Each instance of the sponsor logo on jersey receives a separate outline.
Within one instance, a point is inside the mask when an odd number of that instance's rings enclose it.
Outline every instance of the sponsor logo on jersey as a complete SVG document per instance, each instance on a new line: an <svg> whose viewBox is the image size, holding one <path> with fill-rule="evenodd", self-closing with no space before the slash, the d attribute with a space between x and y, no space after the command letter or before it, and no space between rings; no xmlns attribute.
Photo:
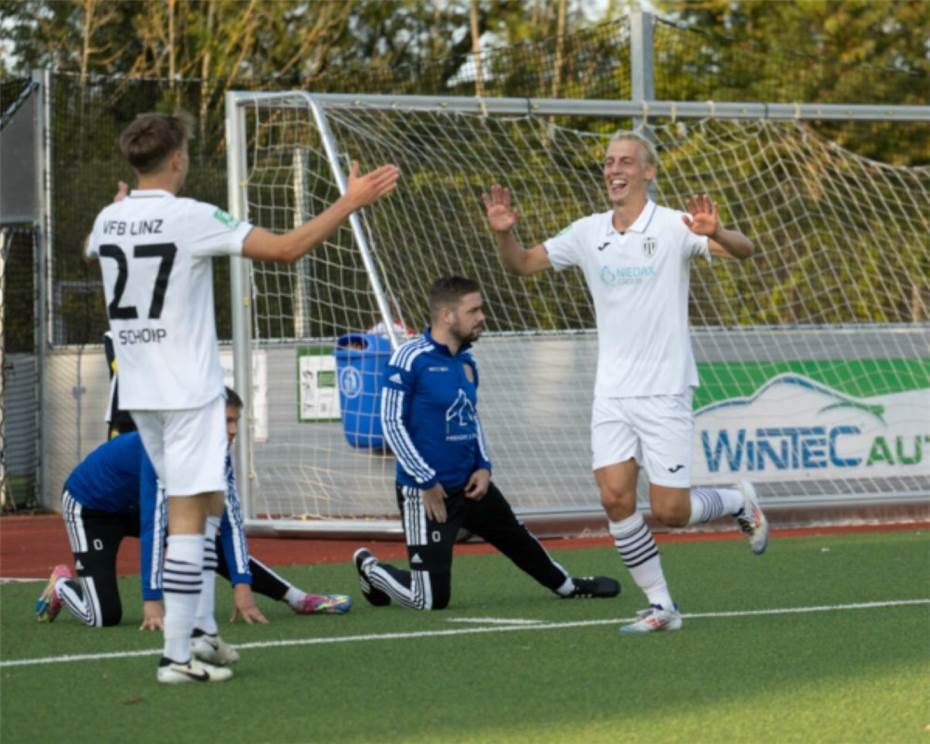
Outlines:
<svg viewBox="0 0 930 744"><path fill-rule="evenodd" d="M462 441L476 438L475 425L476 414L474 406L463 389L460 388L452 405L445 412L446 428L446 441Z"/></svg>
<svg viewBox="0 0 930 744"><path fill-rule="evenodd" d="M450 369L445 366L431 366L427 368L427 372L446 372Z"/></svg>
<svg viewBox="0 0 930 744"><path fill-rule="evenodd" d="M653 266L603 266L599 275L602 282L610 286L629 285L637 285L652 279L657 275L657 269Z"/></svg>
<svg viewBox="0 0 930 744"><path fill-rule="evenodd" d="M667 468L670 473L675 473L684 468L684 464L679 464L675 466Z"/></svg>
<svg viewBox="0 0 930 744"><path fill-rule="evenodd" d="M222 209L217 208L213 214L213 217L218 221L230 229L235 229L240 223L240 221Z"/></svg>
<svg viewBox="0 0 930 744"><path fill-rule="evenodd" d="M657 240L653 237L645 237L642 243L642 249L645 257L650 258L655 254L657 247Z"/></svg>
<svg viewBox="0 0 930 744"><path fill-rule="evenodd" d="M402 383L402 379L399 373L395 373L389 377L389 382L400 385Z"/></svg>
<svg viewBox="0 0 930 744"><path fill-rule="evenodd" d="M419 555L418 553L414 553L410 560L411 565L412 564L423 564L423 560L422 559Z"/></svg>
<svg viewBox="0 0 930 744"><path fill-rule="evenodd" d="M167 337L167 330L163 328L142 328L140 329L123 329L118 332L118 337L120 345L155 344L159 343Z"/></svg>
<svg viewBox="0 0 930 744"><path fill-rule="evenodd" d="M610 244L609 240L605 242L601 245L597 246L597 250L600 252L605 250Z"/></svg>

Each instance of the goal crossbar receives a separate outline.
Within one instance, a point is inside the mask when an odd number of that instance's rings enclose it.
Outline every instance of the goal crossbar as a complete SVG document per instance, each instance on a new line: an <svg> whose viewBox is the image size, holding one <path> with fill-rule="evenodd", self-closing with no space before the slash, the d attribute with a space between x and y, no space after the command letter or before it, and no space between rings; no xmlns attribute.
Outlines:
<svg viewBox="0 0 930 744"><path fill-rule="evenodd" d="M245 92L230 92L237 105L244 105L251 101L276 100L281 107L298 107L316 104L325 107L363 106L374 109L400 109L412 111L442 110L461 113L498 115L597 116L608 118L651 117L741 119L784 121L796 120L871 121L930 121L930 106L851 104L736 102L694 101L587 99L589 100L500 97L426 96L407 95L312 93L301 91L259 93Z"/></svg>

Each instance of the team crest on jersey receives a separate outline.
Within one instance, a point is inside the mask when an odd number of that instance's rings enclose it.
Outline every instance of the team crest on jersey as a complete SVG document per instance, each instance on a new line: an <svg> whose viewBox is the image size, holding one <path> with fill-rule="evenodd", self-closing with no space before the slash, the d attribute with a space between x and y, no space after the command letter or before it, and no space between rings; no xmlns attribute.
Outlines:
<svg viewBox="0 0 930 744"><path fill-rule="evenodd" d="M217 208L213 214L213 217L218 221L230 229L235 229L239 224L239 220L234 217L222 209Z"/></svg>
<svg viewBox="0 0 930 744"><path fill-rule="evenodd" d="M650 258L654 255L657 248L657 242L655 238L651 237L646 237L643 241L642 246L643 252L645 257Z"/></svg>
<svg viewBox="0 0 930 744"><path fill-rule="evenodd" d="M472 368L469 364L464 364L464 374L469 383L474 383L475 379L474 372Z"/></svg>

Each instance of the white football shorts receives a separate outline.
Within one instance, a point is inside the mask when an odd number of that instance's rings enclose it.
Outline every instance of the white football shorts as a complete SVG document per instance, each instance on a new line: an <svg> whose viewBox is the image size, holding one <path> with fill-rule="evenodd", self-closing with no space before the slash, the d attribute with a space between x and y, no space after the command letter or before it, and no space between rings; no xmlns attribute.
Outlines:
<svg viewBox="0 0 930 744"><path fill-rule="evenodd" d="M680 394L625 398L595 398L592 407L592 466L594 470L634 458L646 472L651 483L674 488L690 488L694 423L692 408L692 390Z"/></svg>
<svg viewBox="0 0 930 744"><path fill-rule="evenodd" d="M145 449L168 496L189 496L210 492L224 492L226 488L225 465L227 438L225 415L225 397L221 395L201 408L163 411L130 411Z"/></svg>

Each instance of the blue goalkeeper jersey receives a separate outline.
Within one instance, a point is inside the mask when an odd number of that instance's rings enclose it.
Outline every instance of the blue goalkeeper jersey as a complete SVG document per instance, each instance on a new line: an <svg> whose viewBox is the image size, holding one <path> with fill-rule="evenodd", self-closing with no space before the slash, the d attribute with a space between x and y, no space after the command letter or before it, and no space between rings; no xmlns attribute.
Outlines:
<svg viewBox="0 0 930 744"><path fill-rule="evenodd" d="M95 449L72 471L65 483L65 488L76 501L85 507L106 512L124 514L139 512L140 471L142 460L146 456L138 433L129 433L106 442Z"/></svg>
<svg viewBox="0 0 930 744"><path fill-rule="evenodd" d="M385 370L381 404L381 418L384 435L397 460L396 480L400 485L426 489L440 482L447 491L464 485L475 470L483 468L490 470L491 464L477 410L478 370L467 343L453 356L448 347L434 340L427 329L422 336L400 346L392 355Z"/></svg>

